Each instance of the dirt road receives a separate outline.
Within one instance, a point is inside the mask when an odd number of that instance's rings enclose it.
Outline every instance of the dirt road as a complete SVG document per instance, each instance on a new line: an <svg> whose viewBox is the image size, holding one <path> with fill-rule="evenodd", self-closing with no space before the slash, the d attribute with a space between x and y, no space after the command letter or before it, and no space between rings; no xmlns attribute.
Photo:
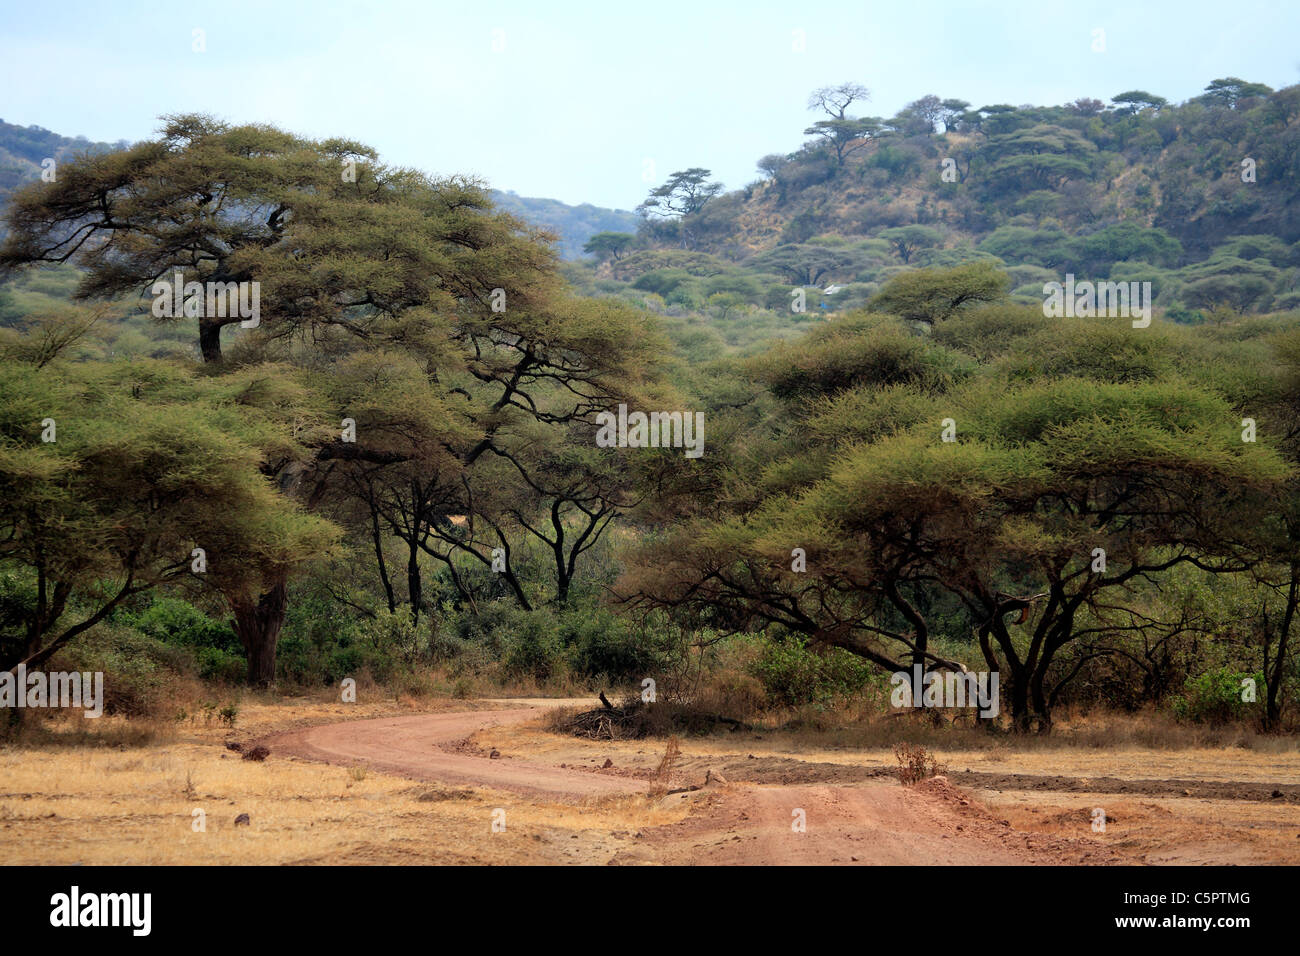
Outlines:
<svg viewBox="0 0 1300 956"><path fill-rule="evenodd" d="M910 789L883 779L850 784L778 785L720 784L662 798L690 802L692 811L679 823L639 831L633 846L618 853L611 863L722 864L1038 864L1118 862L1103 847L1088 839L1053 839L1016 831L941 777ZM496 709L365 720L329 724L282 734L266 740L273 753L345 765L355 765L441 784L490 788L578 803L595 796L649 791L651 783L643 777L599 773L483 751L470 744L470 737L483 729L535 719L546 708L574 702L529 700Z"/></svg>
<svg viewBox="0 0 1300 956"><path fill-rule="evenodd" d="M572 703L567 701L523 700L508 708L364 720L319 726L272 737L267 741L272 750L339 765L360 765L417 779L453 785L483 787L569 799L649 789L646 781L606 777L508 757L497 759L468 745L470 736L484 728L534 719L545 708Z"/></svg>

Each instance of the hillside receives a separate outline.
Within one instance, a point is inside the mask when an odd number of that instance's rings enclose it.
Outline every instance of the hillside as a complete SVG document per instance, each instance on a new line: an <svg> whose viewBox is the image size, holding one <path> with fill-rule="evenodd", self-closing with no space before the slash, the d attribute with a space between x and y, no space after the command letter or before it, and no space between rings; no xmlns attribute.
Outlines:
<svg viewBox="0 0 1300 956"><path fill-rule="evenodd" d="M629 296L664 313L722 312L735 319L752 309L786 312L792 286L839 287L816 307L833 311L862 304L892 276L908 269L984 260L1008 270L1016 297L1040 301L1042 284L1070 273L1089 278L1151 282L1156 302L1174 320L1196 322L1217 309L1236 313L1286 310L1300 304L1300 87L1276 89L1230 77L1211 81L1204 94L1177 106L1141 89L1059 106L991 105L973 109L963 100L924 96L890 119L852 116L870 93L852 83L815 92L807 143L794 153L766 155L756 162L762 178L726 193L705 168L682 170L649 194L636 240L597 258L597 282L632 284Z"/></svg>
<svg viewBox="0 0 1300 956"><path fill-rule="evenodd" d="M130 144L124 140L111 144L92 142L82 136L70 138L57 134L38 126L21 126L0 120L0 203L21 183L40 178L43 161L49 158L59 162L85 152L96 153L124 147Z"/></svg>

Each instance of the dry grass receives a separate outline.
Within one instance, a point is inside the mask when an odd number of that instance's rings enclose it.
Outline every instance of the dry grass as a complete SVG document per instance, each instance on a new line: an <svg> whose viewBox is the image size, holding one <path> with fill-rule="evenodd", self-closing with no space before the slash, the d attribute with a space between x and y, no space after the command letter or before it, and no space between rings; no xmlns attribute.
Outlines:
<svg viewBox="0 0 1300 956"><path fill-rule="evenodd" d="M688 806L632 794L567 805L481 789L445 789L362 768L332 767L272 754L265 762L246 761L223 746L310 724L400 714L501 706L497 701L362 694L363 704L341 704L332 691L298 698L248 693L238 696L234 728L198 716L166 721L58 717L28 721L0 747L0 863L112 864L303 863L605 863L631 845L636 831L681 820ZM1062 734L1047 740L932 727L910 718L819 729L770 726L680 740L670 761L663 744L645 740L588 741L549 732L542 721L483 731L504 754L594 770L611 760L610 771L652 777L665 762L673 779L699 783L707 769L735 760L783 758L815 763L896 770L893 746L902 738L923 746L954 771L1136 780L1177 778L1265 783L1300 780L1300 748L1294 738L1221 737L1238 745L1213 744L1201 732L1142 717L1063 720ZM1290 803L1019 789L1000 783L977 794L1020 828L1067 835L1089 832L1091 807L1104 807L1110 819L1104 840L1146 862L1300 862L1300 805ZM506 832L491 833L492 813L506 810ZM206 833L193 830L195 808L206 813ZM249 813L251 826L233 826L239 813Z"/></svg>
<svg viewBox="0 0 1300 956"><path fill-rule="evenodd" d="M0 862L11 864L155 864L604 863L627 845L636 829L676 822L686 810L655 807L644 794L597 799L577 806L485 790L447 791L371 770L330 766L273 755L263 762L246 761L224 747L226 739L248 740L303 725L392 714L496 706L493 701L381 701L366 705L338 704L332 695L280 700L266 695L245 695L234 728L177 721L150 725L113 718L57 718L24 726L19 739L0 747ZM492 813L498 808L506 810L506 832L491 832ZM204 811L206 832L194 831L195 809ZM234 818L248 812L252 825L235 827Z"/></svg>
<svg viewBox="0 0 1300 956"><path fill-rule="evenodd" d="M1300 753L1300 737L1285 734L1267 735L1243 724L1218 727L1179 723L1162 714L1146 713L1131 715L1099 714L1060 714L1051 735L1018 735L1000 727L969 719L963 722L934 724L928 712L916 711L882 717L865 709L843 715L809 707L794 714L773 715L754 723L755 729L802 746L820 749L890 747L900 739L920 746L977 751L1011 748L1019 752L1137 749L1151 750L1236 749L1266 753Z"/></svg>

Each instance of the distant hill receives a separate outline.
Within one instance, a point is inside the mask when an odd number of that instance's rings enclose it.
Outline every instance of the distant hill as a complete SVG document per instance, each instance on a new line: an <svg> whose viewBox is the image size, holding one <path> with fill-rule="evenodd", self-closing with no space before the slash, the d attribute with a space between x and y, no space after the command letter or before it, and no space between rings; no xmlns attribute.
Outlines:
<svg viewBox="0 0 1300 956"><path fill-rule="evenodd" d="M104 152L127 147L130 142L122 140L115 144L93 142L82 136L71 138L60 135L38 126L21 126L0 120L0 201L6 198L11 191L22 183L36 179L41 173L43 161L48 158L61 162L83 152Z"/></svg>
<svg viewBox="0 0 1300 956"><path fill-rule="evenodd" d="M629 211L604 208L585 203L577 206L572 206L554 199L523 197L511 191L504 192L492 190L493 199L499 207L535 225L552 229L560 236L558 247L563 258L573 260L583 257L582 247L596 232L607 231L635 233L641 218Z"/></svg>
<svg viewBox="0 0 1300 956"><path fill-rule="evenodd" d="M1072 274L1091 280L1150 282L1156 305L1173 321L1198 322L1214 316L1300 309L1300 85L1279 90L1231 77L1211 81L1204 94L1177 105L1141 89L1057 106L991 104L973 109L965 101L925 95L891 118L854 117L839 108L846 94L860 100L867 91L852 84L820 93L842 98L805 132L811 139L793 153L764 155L755 163L763 178L727 193L702 166L681 170L652 192L635 242L601 251L591 262L590 292L622 281L630 299L668 315L709 314L732 327L757 322L754 309L789 317L792 287L818 287L814 314L861 307L897 274L920 267L950 267L982 260L1007 272L1016 301L1042 303L1044 285Z"/></svg>
<svg viewBox="0 0 1300 956"><path fill-rule="evenodd" d="M1160 230L1182 244L1170 265L1200 260L1234 236L1268 236L1288 245L1300 241L1300 85L1278 90L1232 77L1213 81L1204 95L1176 105L1142 90L1118 94L1110 104L1087 98L1060 106L991 105L972 110L965 101L923 96L892 118L822 120L808 131L812 139L794 153L768 155L757 161L763 178L736 192L708 193L703 180L693 185L705 201L689 203L687 216L649 224L642 238L664 249L683 248L741 261L775 248L833 237L868 240L896 228L922 224L942 233L941 249L970 244L1014 262L1053 258L1047 248L1061 237L1087 237L1119 223ZM1146 251L1115 248L1110 259L1148 259Z"/></svg>

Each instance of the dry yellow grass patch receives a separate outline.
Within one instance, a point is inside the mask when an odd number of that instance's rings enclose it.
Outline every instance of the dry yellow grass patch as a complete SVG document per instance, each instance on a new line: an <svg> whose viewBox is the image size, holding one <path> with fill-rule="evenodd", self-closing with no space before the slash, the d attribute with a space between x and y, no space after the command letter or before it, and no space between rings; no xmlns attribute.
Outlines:
<svg viewBox="0 0 1300 956"><path fill-rule="evenodd" d="M0 864L174 864L605 863L641 828L675 822L687 811L654 807L646 796L631 795L597 799L581 806L556 804L508 793L437 786L368 770L330 766L272 754L265 762L247 761L224 748L225 739L247 741L296 726L401 713L473 708L474 704L455 700L344 705L327 699L266 700L246 697L234 727L183 722L157 727L153 742L142 746L60 746L54 734L39 734L39 745L0 747ZM109 743L123 737L124 722L102 717L92 732ZM492 832L493 812L505 810L505 832ZM83 730L56 719L50 730ZM205 831L195 831L196 809L204 813ZM236 815L248 813L251 824L235 826Z"/></svg>

